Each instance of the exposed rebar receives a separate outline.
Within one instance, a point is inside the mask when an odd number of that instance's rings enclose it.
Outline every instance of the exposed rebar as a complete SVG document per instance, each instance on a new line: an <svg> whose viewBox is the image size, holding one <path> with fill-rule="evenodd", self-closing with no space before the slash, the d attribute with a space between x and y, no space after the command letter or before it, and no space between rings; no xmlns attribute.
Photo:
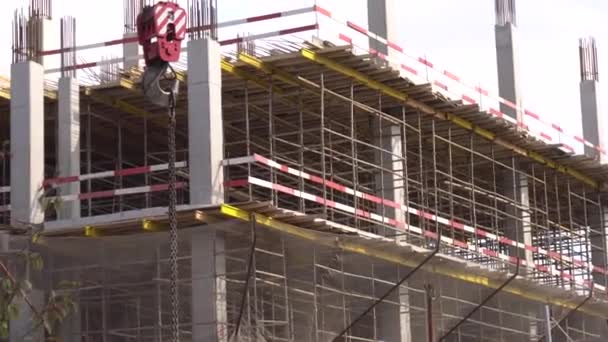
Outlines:
<svg viewBox="0 0 608 342"><path fill-rule="evenodd" d="M123 0L124 14L124 33L133 33L137 31L137 17L141 12L145 4L146 0Z"/></svg>
<svg viewBox="0 0 608 342"><path fill-rule="evenodd" d="M599 81L598 59L597 54L597 48L595 38L591 37L579 39L579 47L580 67L581 81L585 81L589 80L594 81Z"/></svg>
<svg viewBox="0 0 608 342"><path fill-rule="evenodd" d="M517 26L516 9L515 0L495 0L496 25L503 26L509 24L514 25L512 26Z"/></svg>
<svg viewBox="0 0 608 342"><path fill-rule="evenodd" d="M67 16L60 19L60 46L62 51L60 56L61 58L61 77L76 77L76 70L72 67L76 65L76 51L73 49L76 45L76 21L74 17Z"/></svg>
<svg viewBox="0 0 608 342"><path fill-rule="evenodd" d="M217 0L188 0L189 22L189 35L190 39L199 39L205 37L210 37L213 39L217 40L217 26L218 22L217 17Z"/></svg>
<svg viewBox="0 0 608 342"><path fill-rule="evenodd" d="M36 17L37 18L41 18L52 19L52 0L31 0L29 10L29 17L32 18Z"/></svg>

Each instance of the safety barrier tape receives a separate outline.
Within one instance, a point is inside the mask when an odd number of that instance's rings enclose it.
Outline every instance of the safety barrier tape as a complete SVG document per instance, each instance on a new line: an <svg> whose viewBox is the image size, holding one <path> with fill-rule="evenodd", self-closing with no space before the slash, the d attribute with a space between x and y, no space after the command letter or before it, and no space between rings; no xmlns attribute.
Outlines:
<svg viewBox="0 0 608 342"><path fill-rule="evenodd" d="M437 239L437 233L412 226L400 221L352 207L282 185L263 180L258 178L249 176L247 179L240 180L236 183L243 185L249 184L258 186L273 190L318 203L332 208L392 226L402 231L409 231L422 236L430 238ZM528 262L525 260L497 252L487 248L479 247L469 243L441 235L440 237L441 241L447 244L476 253L480 253L488 257L505 261L513 264L519 262L522 266L537 270L543 273L558 277L581 286L606 293L606 287L598 284L593 284L591 281L577 278L566 272L559 271L555 268Z"/></svg>
<svg viewBox="0 0 608 342"><path fill-rule="evenodd" d="M250 40L255 40L281 36L302 32L316 30L319 26L316 24L311 24L302 26L258 34L245 37L237 37L220 41L220 46L227 46ZM128 58L114 58L101 61L84 63L75 65L50 69L45 70L45 74L51 74L60 72L63 70L76 70L96 67L120 63L124 61L139 60L143 58L143 55L139 55ZM182 52L186 51L186 48L182 48Z"/></svg>
<svg viewBox="0 0 608 342"><path fill-rule="evenodd" d="M501 244L507 245L542 255L554 260L567 262L574 265L585 268L592 272L608 274L608 270L594 265L590 262L534 246L515 241L509 238L491 233L485 230L461 223L452 219L446 218L389 200L353 189L337 183L278 163L260 155L255 154L249 158L239 158L238 162L234 162L227 161L227 165L235 165L238 163L249 163L254 162L262 164L292 175L311 181L315 183L324 185L330 188L356 197L365 200L403 211L465 232L470 233L482 238L486 238L497 242Z"/></svg>
<svg viewBox="0 0 608 342"><path fill-rule="evenodd" d="M280 12L276 12L255 16L231 20L217 24L217 28L222 28L257 22L260 22L273 19L282 18L303 14L315 12L314 7L308 7L301 8ZM56 49L44 51L40 51L38 55L46 56L63 53L63 52L80 51L91 49L138 42L138 37L127 37L95 43L60 49ZM186 32L193 32L211 29L210 24L205 26L192 28L188 28Z"/></svg>
<svg viewBox="0 0 608 342"><path fill-rule="evenodd" d="M65 202L80 200L84 200L110 197L137 194L159 192L168 190L169 184L157 184L153 185L143 186L137 187L107 190L77 194L64 195L60 196L48 197L49 200L59 200ZM184 188L188 183L185 182L176 182L176 189Z"/></svg>
<svg viewBox="0 0 608 342"><path fill-rule="evenodd" d="M60 177L52 178L44 180L43 187L55 187L64 184L73 182L90 180L94 179L111 177L126 176L141 174L159 171L168 170L168 163L154 165L144 166L106 171L88 174ZM183 161L181 162L176 162L175 167L178 168L183 168L187 166L187 162ZM0 192L2 192L2 188L0 188Z"/></svg>
<svg viewBox="0 0 608 342"><path fill-rule="evenodd" d="M516 110L520 110L527 117L531 118L562 135L569 137L603 154L607 154L607 151L601 146L597 146L580 136L566 132L562 126L556 123L544 120L541 116L530 110L518 106L514 103L490 92L481 86L466 82L456 74L444 69L440 68L426 57L421 57L411 56L407 54L402 46L386 39L353 22L315 4L314 8L317 13L321 14L346 27L367 37L375 40L385 45L392 50L407 58L412 59L421 65L426 69L431 69L448 80L459 84L474 91L477 96L486 97L498 101L506 106ZM506 115L499 110L495 108L490 107L489 112L493 115L515 124L520 127L529 130L528 126ZM420 73L413 67L397 62L401 69L420 77ZM536 133L543 141L552 142L554 140L551 135L544 132ZM389 57L373 49L366 49L369 53L385 59ZM340 34L338 38L352 45L353 39L344 34ZM464 93L461 99L472 104L478 103L474 99ZM562 143L565 149L574 153L574 148L568 144ZM440 81L440 88L446 88L448 87Z"/></svg>

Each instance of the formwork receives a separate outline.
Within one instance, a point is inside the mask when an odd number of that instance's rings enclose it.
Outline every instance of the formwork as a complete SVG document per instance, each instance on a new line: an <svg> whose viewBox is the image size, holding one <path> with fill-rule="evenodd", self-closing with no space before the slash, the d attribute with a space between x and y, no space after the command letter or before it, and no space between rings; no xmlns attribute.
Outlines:
<svg viewBox="0 0 608 342"><path fill-rule="evenodd" d="M206 137L205 132L188 132L188 98L180 94L177 108L177 143L180 244L179 256L180 329L183 340L192 340L192 311L212 305L225 307L225 318L205 323L224 341L406 341L405 330L413 341L541 341L549 328L565 331L574 342L601 337L607 327L605 187L608 171L595 160L574 154L568 138L537 135L525 123L508 121L480 88L477 98L453 92L455 75L433 76L433 64L423 58L415 67L394 61L378 51L363 50L356 35L367 31L348 20L336 40L334 26L326 33L320 19L315 24L278 32L274 38L263 35L225 41L221 64L223 140L224 204L203 206L189 204L188 136ZM48 80L45 95L45 184L41 202L47 205L43 239L31 247L42 252L47 263L35 286L50 292L67 279L80 284L70 291L77 298L78 312L70 317L67 336L81 336L88 341L167 341L170 321L167 221L166 111L148 104L140 91L141 68L122 69L103 61L102 76L81 86L81 176L57 178L56 145L56 92L54 82ZM75 200L61 193L59 185L80 181L81 218L69 220L56 219L63 201ZM9 225L9 141L2 151L2 221ZM192 293L202 278L215 280L216 298L202 301ZM187 94L187 59L176 64L183 94ZM201 274L195 266L203 258L219 260L213 272ZM0 141L8 141L9 117L0 115ZM2 86L0 106L9 111L10 84ZM316 5L301 13L332 17L329 11ZM194 241L206 241L214 248L201 252ZM13 271L22 272L17 262Z"/></svg>

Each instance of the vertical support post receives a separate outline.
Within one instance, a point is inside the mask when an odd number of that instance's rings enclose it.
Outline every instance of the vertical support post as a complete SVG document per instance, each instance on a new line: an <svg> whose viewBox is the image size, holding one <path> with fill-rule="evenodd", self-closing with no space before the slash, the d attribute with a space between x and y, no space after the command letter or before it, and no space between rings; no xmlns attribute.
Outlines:
<svg viewBox="0 0 608 342"><path fill-rule="evenodd" d="M139 51L139 44L135 39L137 38L137 32L128 32L123 34L123 39L135 40L123 44L123 66L124 70L128 71L139 66L139 57L138 59Z"/></svg>
<svg viewBox="0 0 608 342"><path fill-rule="evenodd" d="M546 305L544 306L545 318L545 341L547 342L551 342L553 341L552 336L552 327L551 318L552 318L550 305Z"/></svg>
<svg viewBox="0 0 608 342"><path fill-rule="evenodd" d="M501 111L519 122L523 119L521 111L521 97L519 77L519 65L517 45L516 26L517 26L516 17L515 0L497 0L495 9L496 13L495 38L496 42L496 51L498 72L499 92L500 97L511 102L512 106L501 103Z"/></svg>
<svg viewBox="0 0 608 342"><path fill-rule="evenodd" d="M57 163L58 176L76 176L80 174L80 110L79 85L77 79L70 77L62 77L58 83L58 130L57 137L58 141L57 150L58 154ZM72 219L80 217L80 201L70 201L72 202L63 203L58 214L60 219ZM60 191L62 195L80 194L80 182L71 182L61 187Z"/></svg>
<svg viewBox="0 0 608 342"><path fill-rule="evenodd" d="M21 62L11 66L11 109L10 113L11 121L11 177L11 225L27 223L38 224L44 221L44 212L39 202L40 188L44 179L44 101L43 97L44 71L42 65L32 62Z"/></svg>
<svg viewBox="0 0 608 342"><path fill-rule="evenodd" d="M220 49L217 42L207 37L196 40L188 41L188 106L190 197L191 204L218 204L224 201L224 193L223 184L224 178L221 163L223 159L223 136L221 86Z"/></svg>
<svg viewBox="0 0 608 342"><path fill-rule="evenodd" d="M218 204L223 202L224 198L223 182L224 178L221 162L224 154L224 147L222 116L220 51L218 42L208 37L188 41L188 107L190 194L191 204ZM227 341L227 320L224 239L221 235L208 227L201 231L193 234L191 242L192 258L191 264L192 280L192 341L221 342Z"/></svg>
<svg viewBox="0 0 608 342"><path fill-rule="evenodd" d="M581 76L580 87L580 92L581 108L583 131L583 138L592 143L595 147L584 145L584 151L586 156L593 158L599 161L603 164L608 163L608 158L605 153L601 153L598 147L604 148L605 142L604 131L605 133L605 124L602 115L600 103L600 89L597 50L595 38L579 39L580 72Z"/></svg>
<svg viewBox="0 0 608 342"><path fill-rule="evenodd" d="M515 0L497 0L495 9L496 17L495 33L499 89L499 95L511 104L501 103L501 111L507 115L517 120L518 124L523 123L523 114L521 110L522 103L519 78L519 67L516 30L517 25ZM520 166L516 160L512 159L512 165L513 170L509 170L504 178L504 195L513 200L513 204L507 206L508 217L505 221L505 230L508 237L514 240L527 244L532 242L529 208L529 199L527 178L519 172ZM527 250L516 255L528 262L532 262L532 253ZM511 254L516 254L515 250L511 248Z"/></svg>
<svg viewBox="0 0 608 342"><path fill-rule="evenodd" d="M404 176L405 156L404 145L402 133L403 127L392 123L383 123L382 118L372 117L372 132L378 132L375 144L380 150L376 149L376 163L382 168L376 175L376 195L400 204L406 203L405 182ZM401 305L409 308L409 295L406 287L401 287L392 296L395 301L399 302L401 306L384 306L377 308L383 312L378 313L382 318L379 335L388 341L410 342L411 338L410 316L409 309L402 312ZM382 215L389 217L401 222L406 222L406 213L402 210L397 209L380 204L378 209L382 211ZM389 232L390 237L396 235L396 241L405 240L405 236L401 235L397 232ZM396 108L397 114L401 116L402 108Z"/></svg>
<svg viewBox="0 0 608 342"><path fill-rule="evenodd" d="M192 263L191 267L192 285L192 341L211 342L228 342L228 335L226 297L226 267L224 237L214 229L204 228L192 234Z"/></svg>
<svg viewBox="0 0 608 342"><path fill-rule="evenodd" d="M369 30L379 36L393 42L398 41L398 30L394 20L395 14L395 0L367 0L368 16ZM381 53L390 57L396 57L397 51L393 51L385 44L375 39L370 38L369 43L370 50L373 49Z"/></svg>
<svg viewBox="0 0 608 342"><path fill-rule="evenodd" d="M57 48L60 45L59 36L60 38L59 27L52 19L50 15L45 15L41 16L36 16L31 18L30 20L38 21L34 27L38 28L39 32L37 32L38 38L37 46L40 51L49 51ZM54 55L38 56L35 60L46 69L59 66L60 64L60 55L55 53Z"/></svg>

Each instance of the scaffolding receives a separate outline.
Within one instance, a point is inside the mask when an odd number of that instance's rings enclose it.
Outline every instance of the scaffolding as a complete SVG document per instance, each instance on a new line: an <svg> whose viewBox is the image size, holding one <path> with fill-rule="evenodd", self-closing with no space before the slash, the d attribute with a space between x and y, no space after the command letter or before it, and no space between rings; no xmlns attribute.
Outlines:
<svg viewBox="0 0 608 342"><path fill-rule="evenodd" d="M180 223L180 330L186 342L194 335L193 312L211 302L225 309L225 316L202 325L215 330L220 341L407 341L406 333L412 341L541 341L551 328L565 332L573 340L603 337L608 297L605 195L606 170L593 159L574 155L566 144L552 144L531 134L521 123L505 120L491 105L467 96L448 97L448 86L435 79L414 82L413 71L375 51L362 52L357 42L341 33L340 40L323 40L319 19L314 24L276 32L242 35L223 41L221 82L223 135L224 204L204 207L190 205L188 151L188 100L182 95L177 103L178 214ZM46 204L45 237L33 249L40 250L49 262L35 287L47 291L58 290L61 281L77 281L78 313L68 318L65 335L95 341L164 341L170 333L166 220L167 154L164 132L166 112L146 103L139 88L142 69L120 70L112 58L76 66L75 22L69 18L65 61L60 70L88 69L87 82L80 92L81 175L59 176L57 166L57 84L46 82L46 163L42 197ZM0 224L10 224L10 167L9 120L0 118L1 163ZM80 219L61 220L56 212L68 201L80 202ZM331 14L317 5L285 12L285 16ZM176 66L184 95L187 91L186 56ZM214 281L213 297L197 303L204 281ZM81 194L62 194L62 185L79 181ZM0 84L0 107L8 107L11 89ZM191 22L198 28L193 38L204 37L206 20ZM314 30L318 37L285 36ZM194 240L214 247L201 252ZM432 66L426 59L420 61L427 72ZM101 66L97 73L82 65ZM135 11L125 10L132 23ZM230 27L236 20L212 28ZM15 60L24 58L17 48ZM19 16L20 25L31 25ZM14 263L15 273L24 271ZM215 4L204 10L214 12Z"/></svg>

